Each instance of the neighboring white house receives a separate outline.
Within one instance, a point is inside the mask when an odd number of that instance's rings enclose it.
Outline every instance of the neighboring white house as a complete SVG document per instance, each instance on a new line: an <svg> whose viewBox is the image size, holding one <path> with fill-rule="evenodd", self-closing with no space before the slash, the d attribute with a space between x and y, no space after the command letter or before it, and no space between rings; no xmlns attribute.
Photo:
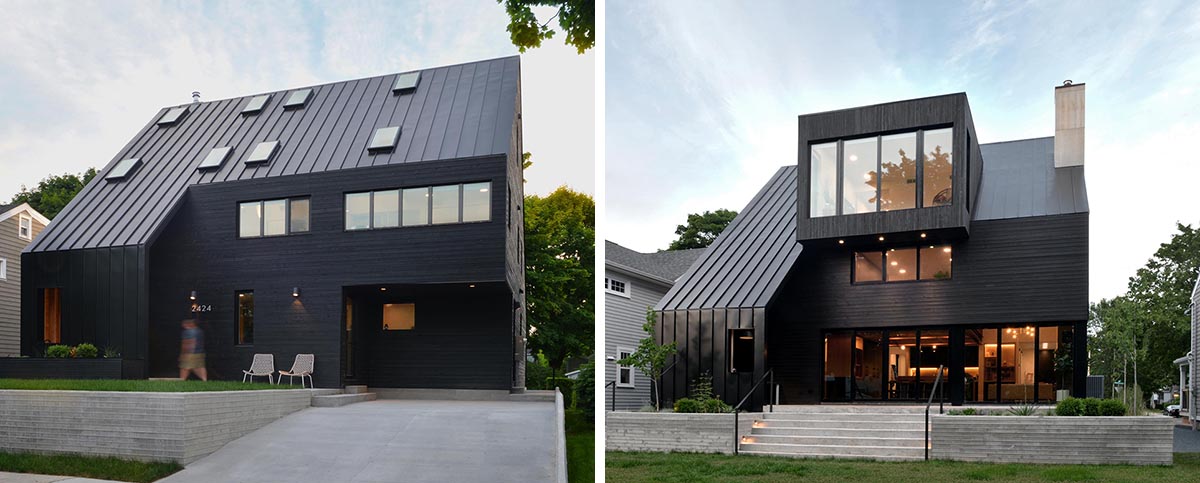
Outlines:
<svg viewBox="0 0 1200 483"><path fill-rule="evenodd" d="M50 221L27 203L19 204L0 205L0 357L14 357L20 355L21 271L21 251L37 237Z"/></svg>
<svg viewBox="0 0 1200 483"><path fill-rule="evenodd" d="M1191 317L1191 350L1189 354L1189 370L1187 379L1182 381L1187 387L1185 394L1188 399L1186 406L1189 410L1190 421L1193 430L1200 430L1200 423L1196 415L1200 413L1196 406L1200 403L1200 378L1192 377L1190 369L1200 367L1200 329L1200 274L1198 274L1192 295L1192 302L1189 309Z"/></svg>
<svg viewBox="0 0 1200 483"><path fill-rule="evenodd" d="M616 380L615 409L620 410L636 410L651 402L650 382L645 375L630 367L619 367L616 362L634 351L646 334L642 329L648 307L655 306L676 281L706 249L697 249L651 253L637 252L606 240L605 281L605 364L606 386L602 396L607 410L613 408L613 386L606 385Z"/></svg>

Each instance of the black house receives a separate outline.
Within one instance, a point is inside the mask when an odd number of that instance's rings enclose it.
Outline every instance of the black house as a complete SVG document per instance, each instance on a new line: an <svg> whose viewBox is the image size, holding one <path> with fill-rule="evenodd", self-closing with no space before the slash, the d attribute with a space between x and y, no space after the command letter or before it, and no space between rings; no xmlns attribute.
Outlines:
<svg viewBox="0 0 1200 483"><path fill-rule="evenodd" d="M315 384L329 388L354 383L380 387L518 390L524 387L525 349L521 98L518 56L163 108L115 157L23 254L22 354L36 356L49 344L87 342L121 352L124 378L177 376L181 319L196 317L205 333L210 377L238 380L256 353L274 354L277 369L288 369L296 353L316 354Z"/></svg>
<svg viewBox="0 0 1200 483"><path fill-rule="evenodd" d="M962 93L799 116L798 166L781 168L658 305L661 339L678 343L676 366L664 378L665 398L684 397L695 378L711 373L715 391L731 404L750 394L751 407L768 403L768 379L777 383L780 403L923 401L932 395L940 371L946 399L953 403L1052 402L1085 392L1088 267L1088 209L1083 170L1083 84L1055 89L1057 136L979 145L966 95Z"/></svg>

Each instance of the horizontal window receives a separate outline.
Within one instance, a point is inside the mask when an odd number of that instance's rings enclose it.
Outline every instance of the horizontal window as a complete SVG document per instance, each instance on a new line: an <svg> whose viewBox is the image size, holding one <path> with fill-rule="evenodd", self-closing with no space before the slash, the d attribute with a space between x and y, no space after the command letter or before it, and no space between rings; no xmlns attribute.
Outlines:
<svg viewBox="0 0 1200 483"><path fill-rule="evenodd" d="M604 280L604 287L607 292L629 298L629 288L627 282L620 280L606 277Z"/></svg>
<svg viewBox="0 0 1200 483"><path fill-rule="evenodd" d="M895 248L884 251L854 252L852 268L852 283L898 282L922 280L943 280L951 278L952 270L952 249L950 245L930 246L915 248Z"/></svg>
<svg viewBox="0 0 1200 483"><path fill-rule="evenodd" d="M951 205L953 189L953 127L933 130L923 130L883 136L840 140L811 145L810 149L809 192L809 218ZM918 200L918 192L923 194Z"/></svg>
<svg viewBox="0 0 1200 483"><path fill-rule="evenodd" d="M239 204L238 217L238 238L254 238L268 236L279 236L307 232L309 231L310 202L308 197L300 198L266 200L243 202Z"/></svg>
<svg viewBox="0 0 1200 483"><path fill-rule="evenodd" d="M427 225L490 221L490 182L472 183L372 191L345 194L345 230L364 230Z"/></svg>

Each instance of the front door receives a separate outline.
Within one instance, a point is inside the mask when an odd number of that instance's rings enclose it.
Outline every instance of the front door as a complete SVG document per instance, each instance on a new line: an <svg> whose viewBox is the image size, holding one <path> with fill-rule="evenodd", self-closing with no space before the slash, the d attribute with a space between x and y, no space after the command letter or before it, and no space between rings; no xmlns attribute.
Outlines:
<svg viewBox="0 0 1200 483"><path fill-rule="evenodd" d="M364 345L361 341L362 337L361 331L356 328L362 324L356 318L361 319L361 311L357 307L354 299L349 296L344 296L342 343L342 378L344 384L361 384L366 382L366 367L364 363Z"/></svg>

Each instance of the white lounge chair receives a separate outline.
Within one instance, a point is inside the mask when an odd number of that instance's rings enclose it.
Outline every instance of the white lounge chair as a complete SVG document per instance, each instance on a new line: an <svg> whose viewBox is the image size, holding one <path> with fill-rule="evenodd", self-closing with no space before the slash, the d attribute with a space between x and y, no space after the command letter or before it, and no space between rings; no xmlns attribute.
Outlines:
<svg viewBox="0 0 1200 483"><path fill-rule="evenodd" d="M247 378L252 383L255 376L264 376L268 377L268 382L274 385L273 375L275 371L274 360L272 354L254 354L253 360L250 370L244 371L243 382L247 382Z"/></svg>
<svg viewBox="0 0 1200 483"><path fill-rule="evenodd" d="M302 387L304 387L304 381L307 376L309 383L309 387L313 387L312 376L314 369L315 356L312 354L298 354L291 369L287 371L279 371L279 382L281 382L283 376L289 377L289 385L292 385L294 377L301 377Z"/></svg>

